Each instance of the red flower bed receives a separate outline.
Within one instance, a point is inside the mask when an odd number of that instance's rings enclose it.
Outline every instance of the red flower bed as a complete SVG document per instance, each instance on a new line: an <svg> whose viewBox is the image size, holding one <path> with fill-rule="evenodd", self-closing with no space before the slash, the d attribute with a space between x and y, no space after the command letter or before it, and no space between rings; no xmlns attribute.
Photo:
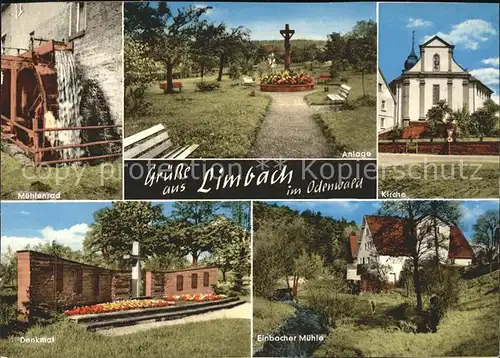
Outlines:
<svg viewBox="0 0 500 358"><path fill-rule="evenodd" d="M144 308L164 307L167 306L175 305L175 302L171 301L157 300L129 300L127 301L120 301L98 304L86 306L79 306L74 308L70 310L67 310L63 313L68 316L77 315L81 315L101 313L121 311Z"/></svg>
<svg viewBox="0 0 500 358"><path fill-rule="evenodd" d="M186 295L182 295L170 296L172 295L165 296L165 300L170 301L192 301L197 302L214 301L222 299L228 297L225 295L218 295L214 293L209 293L207 294L198 294Z"/></svg>

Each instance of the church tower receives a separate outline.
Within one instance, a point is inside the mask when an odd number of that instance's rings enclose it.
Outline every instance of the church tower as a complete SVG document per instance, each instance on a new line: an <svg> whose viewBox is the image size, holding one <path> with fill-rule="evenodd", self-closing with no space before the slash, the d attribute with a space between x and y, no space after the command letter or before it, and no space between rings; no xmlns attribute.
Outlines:
<svg viewBox="0 0 500 358"><path fill-rule="evenodd" d="M419 58L418 57L416 54L414 49L415 31L413 31L412 34L412 47L411 51L404 64L404 68L403 72L406 71L407 71L413 67L418 61Z"/></svg>

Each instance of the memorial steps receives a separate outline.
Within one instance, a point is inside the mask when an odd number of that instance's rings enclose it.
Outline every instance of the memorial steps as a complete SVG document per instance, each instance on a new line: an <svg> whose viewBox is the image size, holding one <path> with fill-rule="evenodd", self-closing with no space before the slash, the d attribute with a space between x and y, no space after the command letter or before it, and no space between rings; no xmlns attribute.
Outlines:
<svg viewBox="0 0 500 358"><path fill-rule="evenodd" d="M187 304L183 305L152 308L94 314L70 316L69 319L73 320L77 323L85 325L88 330L94 331L104 329L133 325L140 323L167 321L218 310L229 309L245 303L245 301L241 300L236 296L216 301L212 301L195 304Z"/></svg>

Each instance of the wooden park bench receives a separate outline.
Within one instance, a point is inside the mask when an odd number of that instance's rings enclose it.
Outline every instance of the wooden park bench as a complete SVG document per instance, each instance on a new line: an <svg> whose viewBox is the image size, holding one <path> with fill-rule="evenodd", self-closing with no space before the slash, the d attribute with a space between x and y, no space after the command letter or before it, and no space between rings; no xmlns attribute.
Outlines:
<svg viewBox="0 0 500 358"><path fill-rule="evenodd" d="M351 87L348 86L344 84L341 84L339 92L336 94L328 94L327 96L331 103L335 105L338 104L343 104L347 102L347 100Z"/></svg>
<svg viewBox="0 0 500 358"><path fill-rule="evenodd" d="M179 89L180 93L181 92L183 87L183 83L178 81L174 82L173 83L173 89ZM167 82L160 82L159 85L160 89L163 89L164 93L167 93L167 89L168 85Z"/></svg>
<svg viewBox="0 0 500 358"><path fill-rule="evenodd" d="M198 148L199 144L195 144L183 146L174 146L164 124L158 124L154 126L128 137L123 140L124 152L124 158L129 159L149 159L158 158L181 159L185 159Z"/></svg>
<svg viewBox="0 0 500 358"><path fill-rule="evenodd" d="M252 77L247 76L243 76L242 78L244 86L245 85L251 85L255 84L255 82Z"/></svg>

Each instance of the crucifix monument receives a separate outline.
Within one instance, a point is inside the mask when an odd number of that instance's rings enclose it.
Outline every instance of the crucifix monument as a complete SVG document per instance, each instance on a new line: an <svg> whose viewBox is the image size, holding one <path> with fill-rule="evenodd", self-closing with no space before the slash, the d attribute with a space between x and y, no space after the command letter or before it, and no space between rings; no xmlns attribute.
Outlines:
<svg viewBox="0 0 500 358"><path fill-rule="evenodd" d="M294 34L296 30L290 30L289 25L290 24L286 24L284 30L280 30L280 33L284 39L285 54L284 57L284 70L286 71L290 71L291 57L291 47L290 40Z"/></svg>
<svg viewBox="0 0 500 358"><path fill-rule="evenodd" d="M133 265L132 270L132 297L140 297L141 279L140 256L139 241L133 241L132 246L132 253L124 255L124 259L128 259L132 261Z"/></svg>

